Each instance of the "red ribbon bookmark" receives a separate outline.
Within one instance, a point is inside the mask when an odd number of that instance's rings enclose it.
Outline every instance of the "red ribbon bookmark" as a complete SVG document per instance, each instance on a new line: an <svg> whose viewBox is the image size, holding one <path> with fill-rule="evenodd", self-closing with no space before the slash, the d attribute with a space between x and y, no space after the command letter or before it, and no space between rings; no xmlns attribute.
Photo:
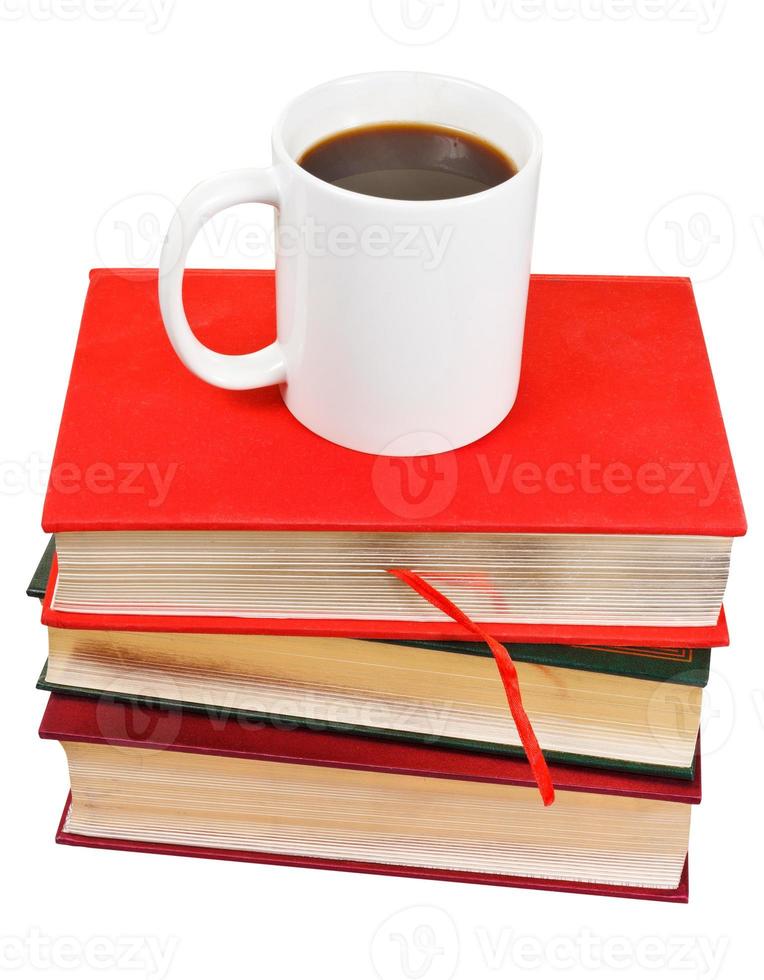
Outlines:
<svg viewBox="0 0 764 980"><path fill-rule="evenodd" d="M554 788L547 764L530 721L523 706L519 681L515 666L506 647L485 631L452 602L417 574L407 569L388 569L389 574L393 575L456 622L466 628L486 643L492 652L504 686L510 710L545 807L551 805L555 798Z"/></svg>

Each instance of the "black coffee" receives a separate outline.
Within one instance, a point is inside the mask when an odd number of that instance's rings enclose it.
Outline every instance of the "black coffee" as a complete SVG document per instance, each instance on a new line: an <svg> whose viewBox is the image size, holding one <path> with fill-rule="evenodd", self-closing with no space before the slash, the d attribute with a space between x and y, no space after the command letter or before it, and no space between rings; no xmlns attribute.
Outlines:
<svg viewBox="0 0 764 980"><path fill-rule="evenodd" d="M429 124L387 123L340 132L325 139L306 151L298 162L309 173L341 188L362 194L391 199L420 201L449 199L474 194L491 188L515 176L518 168L507 155L483 139L464 131Z"/></svg>

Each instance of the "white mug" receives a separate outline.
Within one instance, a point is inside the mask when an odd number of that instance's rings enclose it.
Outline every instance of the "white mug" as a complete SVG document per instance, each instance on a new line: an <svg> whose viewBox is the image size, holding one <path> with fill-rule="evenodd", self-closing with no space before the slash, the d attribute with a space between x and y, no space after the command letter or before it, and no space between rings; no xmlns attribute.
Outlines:
<svg viewBox="0 0 764 980"><path fill-rule="evenodd" d="M191 371L209 383L226 389L249 389L278 384L289 411L310 430L338 445L368 453L398 456L425 455L468 445L493 429L511 410L518 388L541 155L541 136L528 114L502 95L467 81L416 72L384 72L350 77L320 85L291 102L272 131L273 166L227 173L198 185L181 204L169 230L159 264L159 301L166 330L178 356ZM509 155L519 169L513 178L479 193L445 200L413 201L377 198L342 189L308 173L297 162L306 150L328 136L356 127L400 121L441 125L475 133ZM267 203L277 208L277 340L265 349L237 357L213 352L196 339L186 319L181 296L187 250L206 220L227 207L249 202Z"/></svg>

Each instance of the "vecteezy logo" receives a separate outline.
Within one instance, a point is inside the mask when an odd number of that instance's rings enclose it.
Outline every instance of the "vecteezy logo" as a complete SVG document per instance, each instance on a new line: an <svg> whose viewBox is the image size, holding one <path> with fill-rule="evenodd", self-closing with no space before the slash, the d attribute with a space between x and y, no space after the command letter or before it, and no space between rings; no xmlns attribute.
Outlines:
<svg viewBox="0 0 764 980"><path fill-rule="evenodd" d="M434 43L445 37L453 27L458 14L459 0L370 0L372 16L382 32L391 39L400 43L410 45L424 45Z"/></svg>
<svg viewBox="0 0 764 980"><path fill-rule="evenodd" d="M384 921L373 936L371 946L371 960L377 975L383 980L450 980L455 974L458 962L459 946L458 934L453 920L444 910L431 906L416 906L398 911Z"/></svg>
<svg viewBox="0 0 764 980"><path fill-rule="evenodd" d="M732 735L735 726L736 710L736 701L734 692L727 678L716 669L711 669L708 686L704 689L700 732L704 757L708 756L723 749Z"/></svg>
<svg viewBox="0 0 764 980"><path fill-rule="evenodd" d="M182 712L169 710L152 704L152 700L130 702L118 700L123 686L117 678L112 682L104 686L104 691L96 705L96 723L104 742L113 746L122 746L131 742L144 742L155 748L170 746L174 743L180 731L182 720ZM174 689L163 692L166 698L180 701L180 690ZM137 691L133 695L140 698L143 692Z"/></svg>
<svg viewBox="0 0 764 980"><path fill-rule="evenodd" d="M677 739L678 733L691 730L693 723L698 717L701 695L701 689L695 686L678 683L658 684L647 704L647 719L649 735L656 747L668 753L676 752Z"/></svg>
<svg viewBox="0 0 764 980"><path fill-rule="evenodd" d="M694 730L700 708L700 731L704 756L708 756L722 749L732 734L735 720L735 699L729 683L718 671L711 670L708 684L704 689L698 688L691 674L687 676L688 683L680 676L674 678L672 683L659 684L648 702L647 711L648 728L652 739L664 750L669 752L676 751L678 733Z"/></svg>
<svg viewBox="0 0 764 980"><path fill-rule="evenodd" d="M384 453L374 461L371 476L373 489L378 499L386 509L398 517L410 519L429 518L442 513L449 505L455 496L458 477L458 467L455 454L446 438L430 433L415 433L396 440L385 448ZM410 455L401 456L400 451Z"/></svg>
<svg viewBox="0 0 764 980"><path fill-rule="evenodd" d="M654 264L663 274L687 274L697 281L709 280L720 274L730 262L734 249L735 236L734 219L727 204L711 194L689 194L677 198L663 206L652 219L647 231L647 249Z"/></svg>
<svg viewBox="0 0 764 980"><path fill-rule="evenodd" d="M96 250L100 260L105 266L132 268L151 267L157 265L167 229L175 213L175 205L163 195L152 193L142 193L129 196L116 203L105 212L96 228L95 239Z"/></svg>

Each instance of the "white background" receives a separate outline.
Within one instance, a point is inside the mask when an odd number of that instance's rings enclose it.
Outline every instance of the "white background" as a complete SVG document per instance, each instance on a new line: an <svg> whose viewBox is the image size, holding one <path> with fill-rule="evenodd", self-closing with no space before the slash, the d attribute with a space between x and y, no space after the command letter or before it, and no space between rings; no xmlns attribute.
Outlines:
<svg viewBox="0 0 764 980"><path fill-rule="evenodd" d="M147 0L0 0L2 356L2 577L3 627L0 966L12 976L141 977L266 976L421 978L637 976L737 977L758 971L761 951L761 753L764 725L760 567L756 545L761 506L762 344L764 221L761 69L764 6L749 0L445 0L322 0L159 2L159 15ZM22 593L46 540L39 528L45 467L50 463L89 270L94 265L153 265L168 210L198 180L225 169L269 162L269 127L284 101L321 80L359 71L414 67L468 77L503 91L528 108L546 136L534 265L536 272L692 274L753 534L735 547L727 604L734 644L716 655L705 720L704 802L695 815L692 836L692 895L689 907L60 848L52 838L67 786L63 752L35 737L45 698L33 688L46 649L37 606ZM239 231L271 222L265 208L222 218L194 248L193 265L269 265Z"/></svg>

